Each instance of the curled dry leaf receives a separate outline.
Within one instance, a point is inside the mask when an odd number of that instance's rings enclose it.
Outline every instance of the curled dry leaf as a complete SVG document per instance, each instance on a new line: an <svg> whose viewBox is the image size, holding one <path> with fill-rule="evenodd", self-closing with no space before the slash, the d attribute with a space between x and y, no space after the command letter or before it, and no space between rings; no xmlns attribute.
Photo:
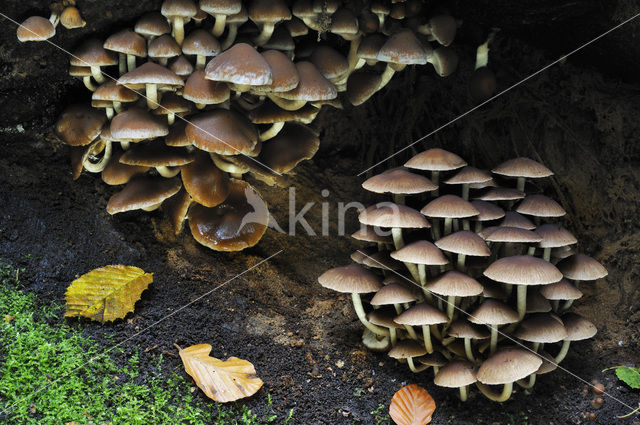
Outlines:
<svg viewBox="0 0 640 425"><path fill-rule="evenodd" d="M398 425L425 425L431 422L431 417L436 408L435 401L425 389L417 385L413 384L402 388L393 395L389 409L389 413L394 422Z"/></svg>
<svg viewBox="0 0 640 425"><path fill-rule="evenodd" d="M195 381L198 387L210 398L219 402L230 402L253 395L262 387L263 381L257 376L253 364L246 360L231 357L225 361L209 356L212 346L208 344L198 344L182 349L176 345L178 349L186 371Z"/></svg>
<svg viewBox="0 0 640 425"><path fill-rule="evenodd" d="M125 317L127 313L133 311L135 303L140 299L142 293L153 280L153 275L137 267L118 265L109 265L101 268L95 269L73 281L66 291L66 308L65 317L83 317L102 322L106 322Z"/></svg>

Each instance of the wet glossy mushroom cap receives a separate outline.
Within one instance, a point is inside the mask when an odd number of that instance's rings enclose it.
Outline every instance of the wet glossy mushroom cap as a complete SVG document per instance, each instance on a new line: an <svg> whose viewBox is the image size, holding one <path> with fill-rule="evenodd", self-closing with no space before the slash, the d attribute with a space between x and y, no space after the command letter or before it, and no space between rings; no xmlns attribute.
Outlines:
<svg viewBox="0 0 640 425"><path fill-rule="evenodd" d="M73 77L83 77L90 76L92 75L90 67L78 66L70 66L69 71L69 75Z"/></svg>
<svg viewBox="0 0 640 425"><path fill-rule="evenodd" d="M212 111L199 114L191 118L190 122L186 128L186 134L191 143L199 149L210 152L227 155L249 154L255 147L258 140L258 135L255 128L244 116L232 111L221 109L217 109Z"/></svg>
<svg viewBox="0 0 640 425"><path fill-rule="evenodd" d="M358 26L361 32L365 34L369 34L376 33L379 28L379 20L377 16L369 10L364 9L359 12L358 19Z"/></svg>
<svg viewBox="0 0 640 425"><path fill-rule="evenodd" d="M286 174L296 167L301 161L312 158L317 151L319 147L320 142L317 134L304 125L297 123L287 123L283 129L272 139L265 143L259 156L260 162L279 173Z"/></svg>
<svg viewBox="0 0 640 425"><path fill-rule="evenodd" d="M139 97L135 92L123 86L117 85L115 81L110 80L97 88L92 95L92 100L101 100L113 102L120 102L127 103L136 101Z"/></svg>
<svg viewBox="0 0 640 425"><path fill-rule="evenodd" d="M188 20L193 17L197 14L198 8L195 3L191 0L164 0L162 4L161 10L161 14L168 19L179 17Z"/></svg>
<svg viewBox="0 0 640 425"><path fill-rule="evenodd" d="M435 72L441 77L447 77L456 71L459 61L459 57L455 50L447 47L438 47L433 52L428 61L433 64Z"/></svg>
<svg viewBox="0 0 640 425"><path fill-rule="evenodd" d="M491 180L491 176L488 172L470 166L466 166L460 170L452 177L442 182L448 184L461 184L482 183Z"/></svg>
<svg viewBox="0 0 640 425"><path fill-rule="evenodd" d="M293 90L299 83L299 77L297 69L293 62L283 53L277 50L267 50L261 53L264 59L272 70L272 82L270 85L258 87L259 91L264 91L281 92Z"/></svg>
<svg viewBox="0 0 640 425"><path fill-rule="evenodd" d="M170 167L176 167L185 165L194 161L194 154L187 151L182 148L170 147L165 144L160 140L150 141L152 142L139 143L133 146L122 155L120 159L121 164L136 165L151 167L159 167L163 166Z"/></svg>
<svg viewBox="0 0 640 425"><path fill-rule="evenodd" d="M491 255L491 251L485 241L479 236L473 232L465 230L448 235L436 241L435 245L442 250L458 254L473 256L481 256L485 257Z"/></svg>
<svg viewBox="0 0 640 425"><path fill-rule="evenodd" d="M205 78L205 72L202 70L197 70L190 75L185 84L183 91L183 96L184 98L197 104L205 105L214 104L221 104L230 98L230 90L228 84L224 82L212 81Z"/></svg>
<svg viewBox="0 0 640 425"><path fill-rule="evenodd" d="M547 285L545 285L540 288L540 292L542 296L549 300L573 300L581 298L583 294L579 289L566 279L563 279L558 282Z"/></svg>
<svg viewBox="0 0 640 425"><path fill-rule="evenodd" d="M480 213L470 202L466 201L460 197L455 195L443 195L431 201L420 210L421 213L429 217L444 218L464 218L476 216Z"/></svg>
<svg viewBox="0 0 640 425"><path fill-rule="evenodd" d="M607 270L596 260L584 254L575 254L560 261L557 266L566 278L579 281L590 281L602 278L608 275Z"/></svg>
<svg viewBox="0 0 640 425"><path fill-rule="evenodd" d="M478 381L488 385L496 385L512 383L533 373L542 365L542 361L538 355L523 349L515 348L508 348L497 352L484 362L478 370L477 375Z"/></svg>
<svg viewBox="0 0 640 425"><path fill-rule="evenodd" d="M386 270L394 270L398 271L403 269L403 264L391 258L388 251L379 251L369 255L365 256L361 263L371 268L376 268Z"/></svg>
<svg viewBox="0 0 640 425"><path fill-rule="evenodd" d="M520 203L516 209L517 212L523 214L540 217L557 217L564 216L566 212L555 200L543 195L527 195Z"/></svg>
<svg viewBox="0 0 640 425"><path fill-rule="evenodd" d="M358 20L354 13L349 9L342 7L337 10L332 14L331 19L330 32L342 36L344 39L349 40L355 38L359 31Z"/></svg>
<svg viewBox="0 0 640 425"><path fill-rule="evenodd" d="M169 69L177 75L181 77L188 77L193 72L194 68L193 66L185 56L179 56L170 64Z"/></svg>
<svg viewBox="0 0 640 425"><path fill-rule="evenodd" d="M206 73L206 78L215 81L224 81L236 84L243 85L260 86L272 84L272 72L270 66L263 57L251 45L244 43L237 43L232 47L209 61L205 69Z"/></svg>
<svg viewBox="0 0 640 425"><path fill-rule="evenodd" d="M270 101L265 101L262 105L246 113L253 124L271 124L279 122L295 121L303 123L310 123L317 116L319 109L311 105L306 105L299 109L294 111L290 111L282 109Z"/></svg>
<svg viewBox="0 0 640 425"><path fill-rule="evenodd" d="M377 58L378 53L382 47L385 43L387 39L384 35L376 32L368 35L364 37L361 41L356 54L358 58L366 60L370 64L378 61Z"/></svg>
<svg viewBox="0 0 640 425"><path fill-rule="evenodd" d="M453 322L449 327L447 331L447 334L456 338L465 338L476 339L480 340L489 338L490 334L486 327L481 326L472 324L466 320L460 319Z"/></svg>
<svg viewBox="0 0 640 425"><path fill-rule="evenodd" d="M185 37L182 46L182 52L187 55L216 56L221 52L220 42L208 32L202 29L195 29Z"/></svg>
<svg viewBox="0 0 640 425"><path fill-rule="evenodd" d="M186 122L180 121L171 126L168 134L165 139L165 144L168 146L179 147L190 146L192 145L187 136L185 130L186 126Z"/></svg>
<svg viewBox="0 0 640 425"><path fill-rule="evenodd" d="M113 195L109 200L107 206L107 212L111 214L140 209L150 208L159 204L179 191L182 185L178 178L169 178L146 176L138 176L129 181L123 190Z"/></svg>
<svg viewBox="0 0 640 425"><path fill-rule="evenodd" d="M293 100L315 101L336 99L337 95L337 88L321 74L319 70L311 62L303 61L295 63L299 78L299 82L295 89L277 94L284 99Z"/></svg>
<svg viewBox="0 0 640 425"><path fill-rule="evenodd" d="M516 189L500 187L493 187L481 196L480 196L475 199L486 201L510 201L522 199L525 197L525 193L520 191Z"/></svg>
<svg viewBox="0 0 640 425"><path fill-rule="evenodd" d="M449 263L449 261L438 247L432 243L427 241L421 240L409 244L398 250L391 253L391 257L399 261L416 264L435 265L445 265ZM389 243L393 243L391 239Z"/></svg>
<svg viewBox="0 0 640 425"><path fill-rule="evenodd" d="M66 143L71 146L84 146L89 144L99 136L106 121L107 117L102 113L96 110L83 105L73 105L64 110L56 124L56 134Z"/></svg>
<svg viewBox="0 0 640 425"><path fill-rule="evenodd" d="M371 300L370 304L378 306L407 303L416 301L416 295L404 286L396 283L391 283L384 286L378 290Z"/></svg>
<svg viewBox="0 0 640 425"><path fill-rule="evenodd" d="M360 223L373 226L392 228L427 228L431 227L427 220L416 210L404 205L390 204L384 204L380 206L374 205L369 207L360 213L358 218Z"/></svg>
<svg viewBox="0 0 640 425"><path fill-rule="evenodd" d="M416 194L435 190L439 187L433 183L427 177L412 173L403 167L389 170L368 179L362 183L362 187L366 190L376 193L409 194Z"/></svg>
<svg viewBox="0 0 640 425"><path fill-rule="evenodd" d="M476 373L473 364L467 361L459 360L453 360L439 370L434 379L434 384L438 386L450 388L458 388L473 384L477 381Z"/></svg>
<svg viewBox="0 0 640 425"><path fill-rule="evenodd" d="M502 302L492 299L487 299L469 315L468 320L472 323L482 325L502 325L518 322L518 313L510 307Z"/></svg>
<svg viewBox="0 0 640 425"><path fill-rule="evenodd" d="M491 242L525 243L538 243L542 241L542 237L536 233L532 231L515 227L510 227L500 226L494 228L484 239Z"/></svg>
<svg viewBox="0 0 640 425"><path fill-rule="evenodd" d="M597 329L594 324L576 313L567 313L562 316L562 320L567 333L565 340L572 341L577 341L592 338L597 333Z"/></svg>
<svg viewBox="0 0 640 425"><path fill-rule="evenodd" d="M363 71L361 72L352 73L347 80L347 89L346 93L349 101L352 105L357 106L362 104L368 100L372 95L376 93L381 80L380 75L372 72Z"/></svg>
<svg viewBox="0 0 640 425"><path fill-rule="evenodd" d="M561 226L556 224L543 224L534 231L543 238L538 245L540 248L553 248L576 244L577 240L573 234Z"/></svg>
<svg viewBox="0 0 640 425"><path fill-rule="evenodd" d="M157 37L170 32L171 30L170 26L160 12L150 12L143 15L135 24L134 31L144 37Z"/></svg>
<svg viewBox="0 0 640 425"><path fill-rule="evenodd" d="M493 173L500 175L511 177L542 178L555 174L545 166L531 159L523 157L519 157L507 161L501 164L492 170Z"/></svg>
<svg viewBox="0 0 640 425"><path fill-rule="evenodd" d="M440 45L446 46L450 45L454 40L457 29L457 24L455 18L449 15L443 14L433 16L429 20L429 27L431 34Z"/></svg>
<svg viewBox="0 0 640 425"><path fill-rule="evenodd" d="M119 158L125 153L122 151L117 151L113 153L101 175L103 181L109 185L120 185L125 184L131 180L135 175L144 173L148 171L150 167L144 166L134 166L121 163Z"/></svg>
<svg viewBox="0 0 640 425"><path fill-rule="evenodd" d="M434 293L444 296L456 296L461 297L476 296L482 294L483 290L483 286L474 279L463 273L455 271L448 271L427 284L425 288Z"/></svg>
<svg viewBox="0 0 640 425"><path fill-rule="evenodd" d="M380 232L376 232L375 228L370 226L360 226L362 227L351 235L354 239L362 241L378 243L392 244L393 242L391 235L387 235L385 236L378 234Z"/></svg>
<svg viewBox="0 0 640 425"><path fill-rule="evenodd" d="M20 25L17 30L17 37L20 42L35 41L43 41L55 36L55 28L49 20L43 17L37 16L33 16L28 18L23 22Z"/></svg>
<svg viewBox="0 0 640 425"><path fill-rule="evenodd" d="M542 343L554 343L564 340L568 335L562 323L557 318L547 313L535 313L526 317L519 325L514 334L514 336L524 341Z"/></svg>
<svg viewBox="0 0 640 425"><path fill-rule="evenodd" d="M242 1L238 0L200 0L200 8L204 11L212 15L218 14L231 15L239 13L242 7Z"/></svg>
<svg viewBox="0 0 640 425"><path fill-rule="evenodd" d="M342 293L369 293L378 291L382 286L379 277L372 272L365 268L356 264L344 266L331 269L325 272L318 278L318 282L324 287Z"/></svg>
<svg viewBox="0 0 640 425"><path fill-rule="evenodd" d="M422 170L433 171L447 171L461 168L467 165L466 161L457 155L439 148L432 148L416 155L404 164L405 167Z"/></svg>
<svg viewBox="0 0 640 425"><path fill-rule="evenodd" d="M149 57L156 59L166 59L176 57L180 55L182 51L180 47L176 41L168 34L164 34L150 42L148 48L148 53Z"/></svg>
<svg viewBox="0 0 640 425"><path fill-rule="evenodd" d="M124 141L135 141L152 139L168 135L168 127L165 120L163 121L153 116L145 110L140 108L132 108L116 115L111 122L110 127L111 134L114 139Z"/></svg>
<svg viewBox="0 0 640 425"><path fill-rule="evenodd" d="M341 53L329 46L325 45L321 45L316 47L310 57L310 60L325 78L331 81L339 79L349 71L349 64L346 57L344 57Z"/></svg>
<svg viewBox="0 0 640 425"><path fill-rule="evenodd" d="M527 230L532 230L537 227L527 218L517 212L513 211L506 211L504 218L500 224L500 226L506 227L510 227L521 228Z"/></svg>
<svg viewBox="0 0 640 425"><path fill-rule="evenodd" d="M432 53L432 49L422 44L410 30L401 30L388 39L377 54L377 60L396 64L405 65L417 64L422 65L426 64L428 59Z"/></svg>
<svg viewBox="0 0 640 425"><path fill-rule="evenodd" d="M486 277L498 282L519 285L542 285L554 283L562 279L562 273L552 264L540 258L527 255L520 255L501 258L490 265L483 273Z"/></svg>
<svg viewBox="0 0 640 425"><path fill-rule="evenodd" d="M229 194L225 201L216 207L210 208L196 204L191 207L189 213L189 224L192 235L198 243L217 251L238 251L256 245L266 231L269 218L269 213L266 205L258 193L247 183L241 180L231 179L229 185Z"/></svg>
<svg viewBox="0 0 640 425"><path fill-rule="evenodd" d="M403 325L416 326L444 324L448 322L448 317L438 309L427 304L416 304L393 319L395 323Z"/></svg>
<svg viewBox="0 0 640 425"><path fill-rule="evenodd" d="M292 15L291 12L283 0L253 0L248 7L249 18L256 23L261 24L271 23L272 24L291 19Z"/></svg>
<svg viewBox="0 0 640 425"><path fill-rule="evenodd" d="M421 356L427 354L427 352L424 345L420 345L414 341L408 340L404 340L398 342L396 346L391 349L388 353L389 357L397 359L403 359L411 357L416 357Z"/></svg>
<svg viewBox="0 0 640 425"><path fill-rule="evenodd" d="M181 233L184 227L184 223L187 218L189 208L193 202L188 192L182 187L177 194L169 198L163 202L162 207L163 211L168 217L174 229L174 233L177 235Z"/></svg>
<svg viewBox="0 0 640 425"><path fill-rule="evenodd" d="M159 107L153 110L153 114L158 115L178 114L185 115L193 111L193 103L179 95L172 92L170 92L163 95L162 100ZM173 128L173 124L170 130L170 133Z"/></svg>
<svg viewBox="0 0 640 425"><path fill-rule="evenodd" d="M118 63L118 59L112 52L105 50L101 41L96 39L91 39L86 41L74 52L70 61L71 65L84 67L89 66L110 66Z"/></svg>
<svg viewBox="0 0 640 425"><path fill-rule="evenodd" d="M170 88L182 87L184 83L182 79L172 71L158 64L152 62L148 62L133 70L126 73L118 79L117 84L122 85L134 90L142 89L147 84L156 84L160 86L164 86Z"/></svg>
<svg viewBox="0 0 640 425"><path fill-rule="evenodd" d="M227 197L229 193L229 180L228 176L216 167L211 160L209 155L203 152L198 152L195 157L195 161L182 167L181 174L183 185L194 201L207 207L215 207L224 201Z"/></svg>
<svg viewBox="0 0 640 425"><path fill-rule="evenodd" d="M478 210L479 214L473 217L473 220L482 221L487 221L496 220L505 217L505 211L501 208L496 205L486 201L475 200L470 203Z"/></svg>
<svg viewBox="0 0 640 425"><path fill-rule="evenodd" d="M147 57L147 44L145 39L135 32L129 29L125 29L112 35L105 40L103 47L108 50L130 55L141 57Z"/></svg>

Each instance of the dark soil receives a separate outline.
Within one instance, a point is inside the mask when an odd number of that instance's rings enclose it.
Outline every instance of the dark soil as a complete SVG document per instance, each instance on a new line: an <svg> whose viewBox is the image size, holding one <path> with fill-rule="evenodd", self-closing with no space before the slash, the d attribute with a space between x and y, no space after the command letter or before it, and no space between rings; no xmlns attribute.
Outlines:
<svg viewBox="0 0 640 425"><path fill-rule="evenodd" d="M417 151L433 146L443 146L464 156L472 165L487 168L515 155L525 155L542 161L557 174L538 188L558 200L569 213L564 223L580 241L579 249L599 259L609 269L609 277L586 288L576 310L596 323L600 333L591 341L576 344L558 371L541 377L532 396L519 392L502 405L487 401L474 390L468 403L459 402L454 392L433 386L431 374L415 375L384 355L367 352L359 341L362 329L347 300L321 288L315 280L325 269L348 263L348 254L358 247L347 237L337 236L337 224L332 219L330 236L309 236L299 225L295 237L269 230L258 246L236 254L215 253L196 244L187 233L175 239L159 212L108 216L104 206L116 188L106 186L97 176L84 174L77 182L71 179L68 148L55 140L51 128L58 114L68 103L89 99L81 84L65 75L68 57L49 44L18 45L13 24L3 20L0 35L0 257L28 270L24 280L43 302L63 303L65 287L76 277L104 264L132 264L154 273L154 281L127 319L108 325L83 323L87 335L109 344L130 338L123 346L128 354L140 349L143 367L152 370L151 355L174 351L173 344L211 343L214 357L236 356L252 361L266 386L245 403L258 411L265 404L268 391L281 418L295 407L294 424L375 424L372 412L380 404L387 405L394 392L406 383L418 383L430 390L438 405L433 424L597 424L632 423L632 419L615 419L631 410L608 397L600 411L591 409L592 394L583 381L601 380L611 396L635 409L639 396L602 369L617 364L640 362L638 292L640 245L639 205L640 193L640 110L638 82L624 83L613 74L601 75L588 53L553 68L413 147ZM326 201L335 218L338 202L371 201L359 187L363 179L357 173L473 107L465 88L472 69L474 34L462 31L457 48L462 58L459 71L449 79L435 78L430 68L406 70L370 102L362 107L327 111L317 124L322 131L322 147L315 159L300 166L293 182L299 211L306 202L315 202L306 219L319 235L321 203ZM542 46L533 47L509 32L502 32L491 52L501 90L557 58ZM106 17L100 15L94 1L81 5L88 26L76 32L62 31L52 40L70 50L90 32L104 36L160 2L111 1ZM282 228L288 227L286 190L257 184ZM3 1L0 11L20 20L36 10L44 14L46 1ZM379 171L404 162L412 153L409 149L374 170ZM181 370L180 360L166 355L167 370ZM238 277L247 268L280 251L273 259ZM181 310L177 310L223 283L222 288ZM347 231L356 229L353 210ZM584 419L585 412L595 412L595 420Z"/></svg>

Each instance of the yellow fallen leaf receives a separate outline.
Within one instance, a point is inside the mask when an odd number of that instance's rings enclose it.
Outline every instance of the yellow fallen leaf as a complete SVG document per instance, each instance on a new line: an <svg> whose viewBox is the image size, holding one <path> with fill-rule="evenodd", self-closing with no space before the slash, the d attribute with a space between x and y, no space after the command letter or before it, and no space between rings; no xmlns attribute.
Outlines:
<svg viewBox="0 0 640 425"><path fill-rule="evenodd" d="M262 387L263 381L257 376L253 364L246 360L232 357L224 361L209 356L213 346L207 344L198 344L182 349L176 345L178 349L186 371L194 380L199 388L210 398L219 402L230 402L253 395Z"/></svg>
<svg viewBox="0 0 640 425"><path fill-rule="evenodd" d="M133 311L135 303L140 299L142 293L153 280L153 275L137 267L118 265L109 265L101 268L95 269L73 281L66 291L66 308L65 317L83 317L102 322L106 322L125 317L127 313Z"/></svg>
<svg viewBox="0 0 640 425"><path fill-rule="evenodd" d="M392 398L389 409L389 413L394 422L398 425L425 425L431 423L432 415L436 408L435 402L431 395L423 388L417 385L413 384L404 387L397 391Z"/></svg>

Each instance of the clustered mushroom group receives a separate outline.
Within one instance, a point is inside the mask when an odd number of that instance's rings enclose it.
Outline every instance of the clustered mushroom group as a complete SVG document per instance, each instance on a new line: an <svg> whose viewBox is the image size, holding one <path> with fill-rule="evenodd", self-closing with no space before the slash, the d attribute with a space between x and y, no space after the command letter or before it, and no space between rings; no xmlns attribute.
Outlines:
<svg viewBox="0 0 640 425"><path fill-rule="evenodd" d="M21 23L17 31L17 37L20 42L39 42L47 40L53 37L56 33L57 24L60 24L67 29L83 28L87 24L82 17L80 12L76 5L75 0L63 0L60 2L51 3L50 8L51 14L48 19L40 16L31 16Z"/></svg>
<svg viewBox="0 0 640 425"><path fill-rule="evenodd" d="M542 164L523 157L507 161L489 172L472 167L455 154L436 148L419 153L401 167L386 171L365 181L362 186L371 192L393 195L393 202L381 202L366 209L359 214L360 228L352 237L375 245L356 251L352 256L353 264L328 270L317 279L322 286L343 293L350 293L357 316L364 325L363 343L370 349L388 352L389 356L404 362L415 373L433 368L435 385L459 389L460 399L466 400L468 386L474 384L489 399L502 402L510 398L514 382L530 391L538 375L550 372L565 358L571 342L592 338L597 328L586 319L568 310L582 294L577 284L583 281L594 281L607 275L606 268L589 256L576 252L577 238L553 220L566 214L561 205L545 195L525 192L527 180L548 177L553 173ZM493 385L503 385L497 392Z"/></svg>
<svg viewBox="0 0 640 425"><path fill-rule="evenodd" d="M429 12L420 0L399 2L373 1L368 9L353 11L349 3L333 0L199 0L164 0L161 11L144 14L132 29L125 29L104 40L88 39L72 54L70 74L81 79L92 94L91 106L73 105L64 111L57 124L57 134L72 147L73 178L78 178L83 170L100 174L108 185L126 185L109 199L107 210L112 214L138 209L151 210L161 207L169 214L178 235L187 220L195 240L214 250L237 251L256 244L267 228L268 208L255 189L241 179L245 173L269 185L286 185L283 175L291 172L298 163L313 156L319 147L318 133L306 125L312 122L324 104L341 109L344 102L360 105L385 86L394 74L409 65L431 63L440 76L450 75L457 67L457 55L448 45L453 41L458 23L448 14ZM251 226L242 220L247 212L253 212ZM435 50L428 41L437 43Z"/></svg>

